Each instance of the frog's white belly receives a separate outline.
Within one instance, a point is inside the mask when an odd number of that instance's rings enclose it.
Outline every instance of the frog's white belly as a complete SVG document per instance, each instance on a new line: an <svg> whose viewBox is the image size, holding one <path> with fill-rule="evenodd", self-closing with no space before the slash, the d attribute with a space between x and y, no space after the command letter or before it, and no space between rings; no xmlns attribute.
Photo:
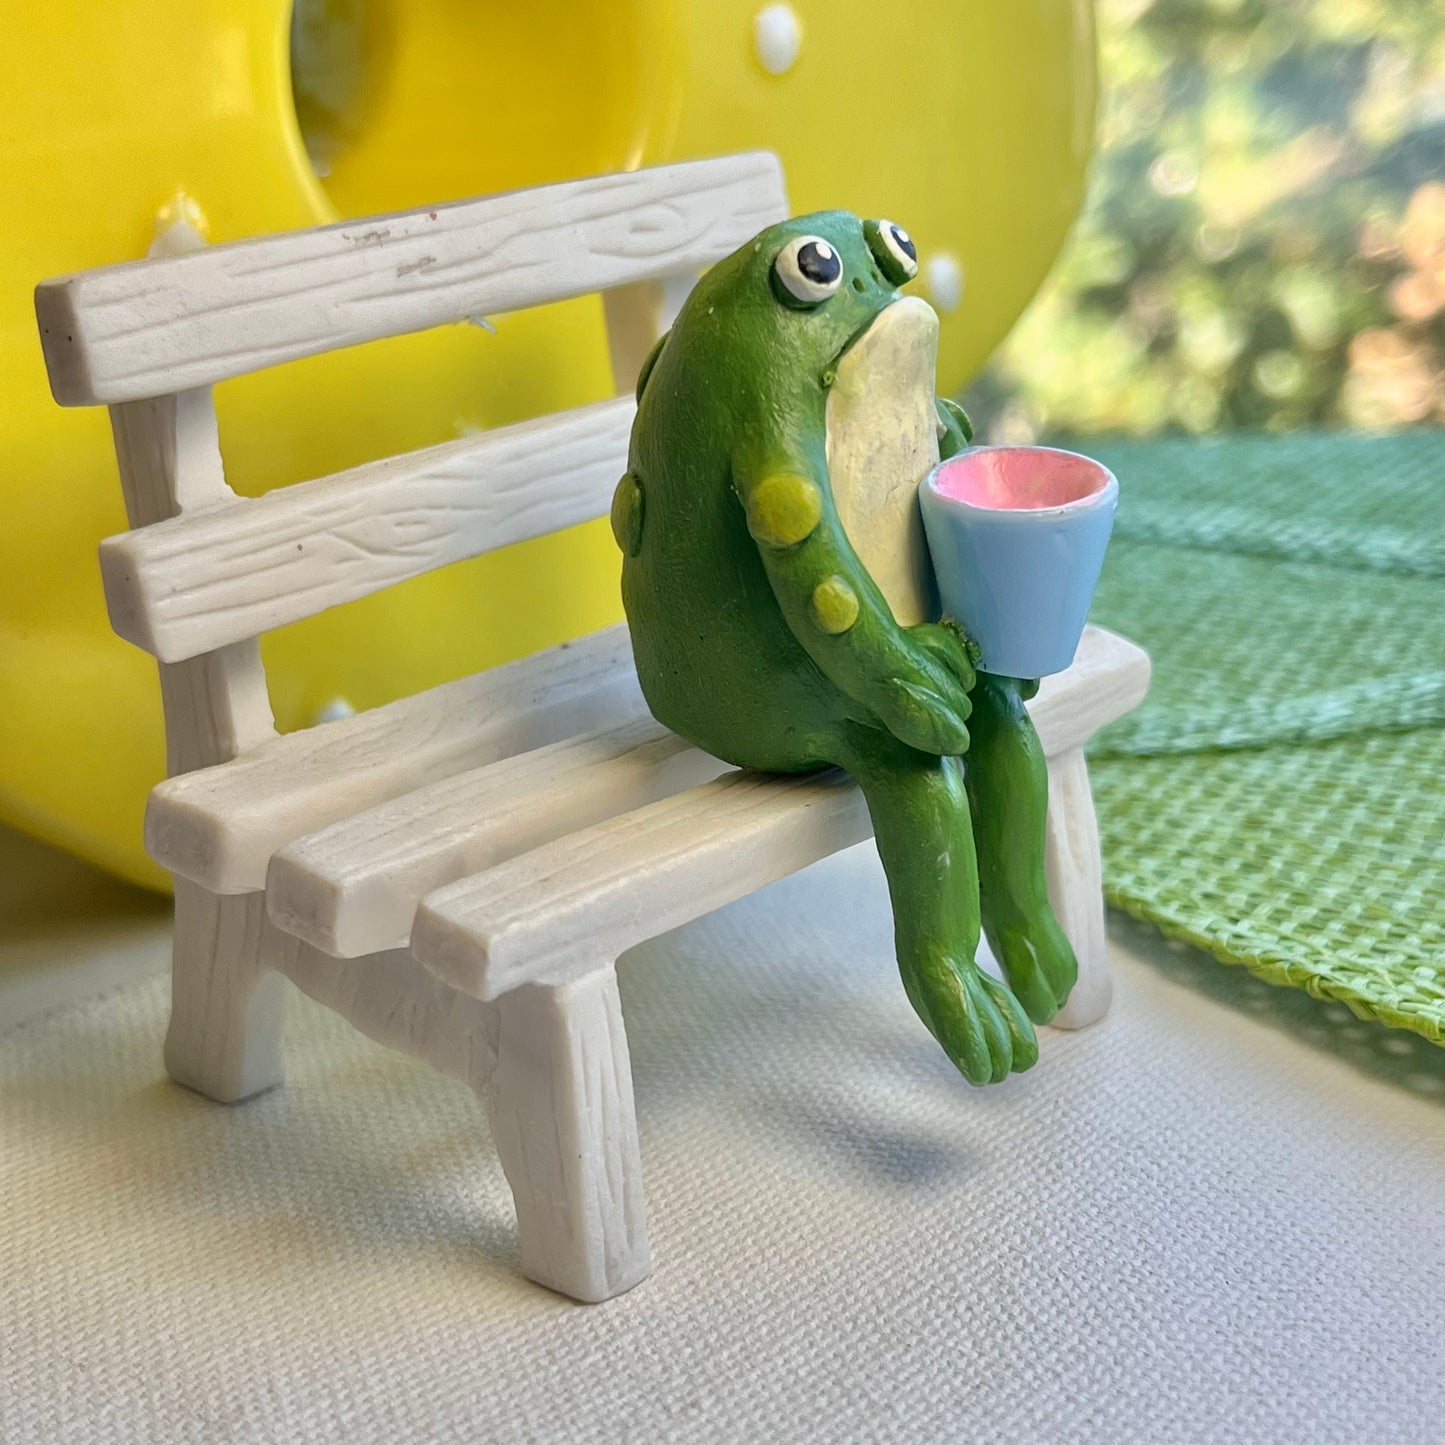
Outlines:
<svg viewBox="0 0 1445 1445"><path fill-rule="evenodd" d="M918 484L939 459L939 424L934 401L938 321L931 307L918 298L905 298L886 308L841 360L826 409L826 457L835 507L852 547L882 593L899 625L911 625L937 616L936 589L917 499Z"/></svg>

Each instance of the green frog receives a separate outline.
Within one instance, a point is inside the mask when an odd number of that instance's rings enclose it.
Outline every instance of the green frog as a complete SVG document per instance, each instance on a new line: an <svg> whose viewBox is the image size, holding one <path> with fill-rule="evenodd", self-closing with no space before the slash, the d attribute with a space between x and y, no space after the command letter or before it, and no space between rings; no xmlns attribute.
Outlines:
<svg viewBox="0 0 1445 1445"><path fill-rule="evenodd" d="M1072 989L1078 965L1048 902L1044 871L1047 768L1025 706L1038 682L975 672L973 648L957 623L941 618L917 505L917 486L933 464L969 444L972 430L959 406L934 394L938 319L926 303L899 290L918 273L915 243L898 224L827 210L770 227L704 275L640 371L628 469L615 491L611 525L624 557L621 586L641 685L657 719L732 765L788 773L841 766L859 782L866 799L892 898L898 966L912 1007L970 1083L997 1082L1037 1061L1036 1024L1051 1019ZM975 964L981 926L1007 979L1007 987Z"/></svg>

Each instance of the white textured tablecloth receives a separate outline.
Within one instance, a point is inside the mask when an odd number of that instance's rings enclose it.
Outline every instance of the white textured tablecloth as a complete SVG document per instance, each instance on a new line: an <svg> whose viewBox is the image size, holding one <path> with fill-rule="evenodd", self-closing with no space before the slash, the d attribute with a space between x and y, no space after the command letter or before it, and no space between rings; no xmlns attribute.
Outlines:
<svg viewBox="0 0 1445 1445"><path fill-rule="evenodd" d="M631 954L622 968L656 1263L651 1282L607 1306L577 1307L517 1277L509 1199L479 1108L464 1088L371 1044L298 995L290 1017L288 1087L239 1107L220 1108L164 1082L158 1059L166 992L159 975L38 1018L0 1037L0 1437L5 1445L167 1445L171 1442L849 1441L1140 1445L1411 1445L1445 1439L1445 1055L1182 955L1145 963L1120 947L1115 1011L1092 1031L1047 1037L1038 1068L986 1092L964 1086L909 1012L893 968L882 874L867 848L845 855Z"/></svg>

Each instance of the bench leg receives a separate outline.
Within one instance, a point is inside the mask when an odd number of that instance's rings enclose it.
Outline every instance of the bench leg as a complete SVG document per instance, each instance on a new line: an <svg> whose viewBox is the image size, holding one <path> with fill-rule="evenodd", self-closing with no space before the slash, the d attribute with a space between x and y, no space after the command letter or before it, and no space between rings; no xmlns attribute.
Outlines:
<svg viewBox="0 0 1445 1445"><path fill-rule="evenodd" d="M583 1302L599 1302L628 1290L648 1277L650 1264L630 1063L614 967L610 965L580 979L555 985L522 985L499 1000L497 1068L485 1097L499 1154L514 1196L523 1272L531 1279Z"/></svg>
<svg viewBox="0 0 1445 1445"><path fill-rule="evenodd" d="M266 968L265 953L269 931L263 893L217 897L185 879L177 878L172 973L172 1010L164 1054L167 1071L175 1081L220 1102L237 1102L280 1083L283 1075L281 1048L285 979Z"/></svg>
<svg viewBox="0 0 1445 1445"><path fill-rule="evenodd" d="M1066 1005L1052 1021L1054 1027L1077 1029L1098 1021L1108 1009L1112 990L1108 962L1099 835L1083 748L1075 748L1049 761L1048 817L1046 833L1046 869L1050 898L1057 920L1073 946L1078 963L1078 979Z"/></svg>

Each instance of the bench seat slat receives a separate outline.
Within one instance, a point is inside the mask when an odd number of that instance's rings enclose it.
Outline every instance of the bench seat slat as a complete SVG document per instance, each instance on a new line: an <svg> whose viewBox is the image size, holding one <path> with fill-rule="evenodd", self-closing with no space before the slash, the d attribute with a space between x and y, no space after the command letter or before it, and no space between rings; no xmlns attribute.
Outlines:
<svg viewBox="0 0 1445 1445"><path fill-rule="evenodd" d="M831 769L824 774L794 778L740 771L571 835L430 895L418 910L410 944L417 959L458 990L491 1000L526 982L553 982L597 966L626 948L689 921L870 836L871 831L863 795L845 774Z"/></svg>
<svg viewBox="0 0 1445 1445"><path fill-rule="evenodd" d="M1151 664L1147 652L1128 639L1103 628L1089 624L1085 629L1073 663L1066 671L1043 678L1037 694L1027 706L1045 754L1051 758L1084 746L1099 730L1129 713L1142 701L1149 687Z"/></svg>
<svg viewBox="0 0 1445 1445"><path fill-rule="evenodd" d="M266 887L269 916L282 930L334 956L351 958L406 945L419 899L434 889L588 825L707 781L727 767L644 715L622 725L519 754L412 792L291 843L272 859Z"/></svg>
<svg viewBox="0 0 1445 1445"><path fill-rule="evenodd" d="M425 894L573 831L691 787L721 773L725 766L644 717L603 732L539 748L402 796L292 843L273 859L266 886L271 917L283 929L334 956L353 957L406 943L417 906ZM1135 647L1094 628L1070 672L1048 680L1030 707L1047 753L1056 756L1132 706L1143 681Z"/></svg>
<svg viewBox="0 0 1445 1445"><path fill-rule="evenodd" d="M483 315L495 314L702 269L787 213L780 163L771 153L751 153L574 181L307 230L222 244L186 256L128 263L45 281L36 290L36 308L53 394L62 405L113 404L195 388L309 355Z"/></svg>
<svg viewBox="0 0 1445 1445"><path fill-rule="evenodd" d="M146 816L146 847L156 862L218 894L262 890L271 856L288 843L388 799L520 751L627 720L644 710L625 627L618 625L579 640L335 722L282 736L225 763L168 779L153 790Z"/></svg>
<svg viewBox="0 0 1445 1445"><path fill-rule="evenodd" d="M111 623L118 634L165 662L182 661L352 601L436 568L602 516L626 464L634 401L622 397L360 466L341 473L185 514L105 540L99 552Z"/></svg>
<svg viewBox="0 0 1445 1445"><path fill-rule="evenodd" d="M845 775L832 771L800 778L737 772L562 838L430 894L418 910L410 944L416 957L454 987L488 1000L526 982L556 982L578 968L585 971L643 940L699 916L868 836L871 831L861 793ZM1150 663L1142 650L1103 629L1089 628L1074 667L1053 679L1030 707L1044 750L1050 757L1080 746L1094 730L1135 707L1147 688Z"/></svg>

